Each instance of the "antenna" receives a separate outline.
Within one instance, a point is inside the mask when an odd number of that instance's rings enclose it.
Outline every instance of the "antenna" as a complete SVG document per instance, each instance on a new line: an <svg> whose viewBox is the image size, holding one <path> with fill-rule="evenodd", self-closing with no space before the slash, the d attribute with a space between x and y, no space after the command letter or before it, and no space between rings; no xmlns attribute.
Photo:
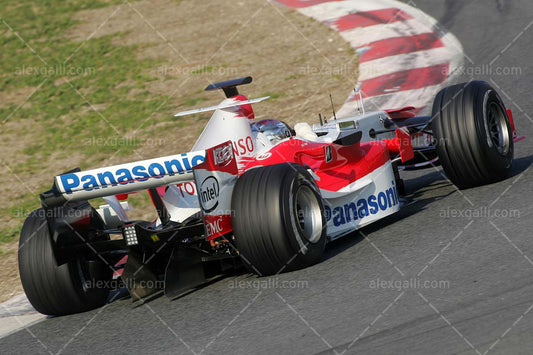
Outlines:
<svg viewBox="0 0 533 355"><path fill-rule="evenodd" d="M358 114L361 114L361 109L358 97L357 98L358 94L358 87L354 87L354 97L357 103L356 107Z"/></svg>
<svg viewBox="0 0 533 355"><path fill-rule="evenodd" d="M336 120L337 119L334 106L332 98L332 94L330 92L330 100L332 108L334 120Z"/></svg>
<svg viewBox="0 0 533 355"><path fill-rule="evenodd" d="M354 96L357 103L357 110L359 114L365 114L365 110L364 106L362 93L361 88L362 84L360 81L354 89Z"/></svg>
<svg viewBox="0 0 533 355"><path fill-rule="evenodd" d="M319 118L319 121L321 126L323 126L323 122L321 113L318 114Z"/></svg>

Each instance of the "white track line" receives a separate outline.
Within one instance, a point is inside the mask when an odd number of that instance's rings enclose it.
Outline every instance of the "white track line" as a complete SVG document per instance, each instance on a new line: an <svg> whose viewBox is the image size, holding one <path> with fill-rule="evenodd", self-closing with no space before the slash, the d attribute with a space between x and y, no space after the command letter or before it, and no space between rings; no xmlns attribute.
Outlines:
<svg viewBox="0 0 533 355"><path fill-rule="evenodd" d="M399 8L396 4L392 4L390 0L376 0L372 1L350 0L344 1L334 1L320 4L305 8L297 9L302 13L315 19L321 22L338 18L347 15L351 13L367 11L371 11L394 7Z"/></svg>
<svg viewBox="0 0 533 355"><path fill-rule="evenodd" d="M445 47L441 47L423 51L413 52L386 57L366 62L360 63L359 67L360 73L358 80L363 81L377 77L405 70L407 68L415 68L428 67L449 62L450 50Z"/></svg>
<svg viewBox="0 0 533 355"><path fill-rule="evenodd" d="M0 304L0 339L23 328L44 320L46 316L37 312L31 305L25 295L26 294L20 294L13 297L9 300Z"/></svg>
<svg viewBox="0 0 533 355"><path fill-rule="evenodd" d="M366 99L368 104L372 101L374 105L383 108L399 108L407 106L411 106L419 108L428 105L428 99L432 101L438 91L442 88L442 84L437 85L427 86L422 88L397 92L385 95L382 95Z"/></svg>
<svg viewBox="0 0 533 355"><path fill-rule="evenodd" d="M431 26L416 19L411 19L411 20L395 22L359 28L356 28L340 32L339 33L344 39L350 43L352 47L357 48L372 42L398 37L411 36L431 32L433 32Z"/></svg>
<svg viewBox="0 0 533 355"><path fill-rule="evenodd" d="M435 97L436 93L442 88L442 84L417 89L401 91L388 94L363 99L366 111L374 111L391 108L399 108L407 106L412 106L418 108L424 107L428 105L428 97L431 98ZM337 113L337 117L343 117L352 116L357 114L356 106L356 102L346 102ZM430 112L426 112L431 108L427 108L425 114Z"/></svg>

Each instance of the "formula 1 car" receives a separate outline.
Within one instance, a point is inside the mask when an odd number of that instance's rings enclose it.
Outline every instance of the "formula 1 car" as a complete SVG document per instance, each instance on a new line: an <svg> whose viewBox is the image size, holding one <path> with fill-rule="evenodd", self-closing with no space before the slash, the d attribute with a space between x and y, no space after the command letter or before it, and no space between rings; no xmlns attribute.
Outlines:
<svg viewBox="0 0 533 355"><path fill-rule="evenodd" d="M28 299L38 312L53 315L65 315L93 309L106 303L118 268L123 269L120 279L134 300L141 301L163 292L171 297L180 296L243 265L260 277L307 267L321 260L326 243L397 212L402 207L403 183L398 172L402 169L414 169L441 164L447 176L458 188L467 188L491 183L505 178L510 170L513 158L513 141L518 140L511 115L494 89L488 83L476 81L444 88L436 97L431 116L415 116L410 108L365 113L362 106L359 115L326 121L313 125L298 123L293 129L283 122L273 119L255 121L251 105L268 98L249 99L238 93L237 86L250 83L252 78L246 77L209 85L206 90L222 89L227 98L215 106L180 113L176 116L208 111L215 111L191 152L86 171L74 170L56 176L52 188L41 194L42 207L27 216L20 237L19 264L21 280ZM157 221L138 221L128 219L128 194L147 189L158 214ZM107 204L94 209L87 200L103 197Z"/></svg>

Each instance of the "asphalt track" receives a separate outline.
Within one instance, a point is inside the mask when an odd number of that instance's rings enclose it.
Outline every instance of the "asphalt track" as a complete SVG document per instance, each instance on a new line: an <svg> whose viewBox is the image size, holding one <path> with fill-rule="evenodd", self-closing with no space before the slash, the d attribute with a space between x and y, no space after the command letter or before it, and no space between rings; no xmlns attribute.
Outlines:
<svg viewBox="0 0 533 355"><path fill-rule="evenodd" d="M217 282L178 300L170 301L163 297L133 309L128 299L116 301L101 309L67 317L51 318L0 340L1 353L185 353L343 353L385 354L530 354L533 350L533 220L531 202L533 195L533 173L529 168L533 159L533 104L530 94L533 78L530 56L533 52L533 5L529 0L425 1L417 0L416 5L434 17L457 36L463 45L468 69L462 80L472 79L468 72L478 71L474 78L488 80L499 89L508 107L513 110L519 132L529 138L516 145L513 177L498 184L459 192L436 170L405 174L408 191L419 201L383 223L365 228L362 232L329 245L324 262L307 269L278 276L278 281L305 281L302 288L256 287L257 278L244 274ZM489 74L483 66L492 62L492 68L521 68L520 75ZM413 280L444 281L438 288L422 288ZM487 216L486 206L491 206L491 213L516 214L512 217ZM400 288L402 280L412 281Z"/></svg>

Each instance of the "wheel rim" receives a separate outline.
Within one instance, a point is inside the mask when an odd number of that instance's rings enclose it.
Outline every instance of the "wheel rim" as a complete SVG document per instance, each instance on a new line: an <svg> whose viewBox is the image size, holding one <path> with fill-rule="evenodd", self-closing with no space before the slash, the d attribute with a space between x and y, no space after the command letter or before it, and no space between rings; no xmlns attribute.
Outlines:
<svg viewBox="0 0 533 355"><path fill-rule="evenodd" d="M487 132L489 140L489 145L494 145L500 155L505 155L508 153L510 144L509 143L509 135L506 117L503 111L499 105L492 101L489 105L487 112Z"/></svg>
<svg viewBox="0 0 533 355"><path fill-rule="evenodd" d="M297 223L298 229L303 237L311 243L316 243L320 240L322 233L322 214L319 202L313 190L308 186L300 186L296 193L295 202L295 218Z"/></svg>

